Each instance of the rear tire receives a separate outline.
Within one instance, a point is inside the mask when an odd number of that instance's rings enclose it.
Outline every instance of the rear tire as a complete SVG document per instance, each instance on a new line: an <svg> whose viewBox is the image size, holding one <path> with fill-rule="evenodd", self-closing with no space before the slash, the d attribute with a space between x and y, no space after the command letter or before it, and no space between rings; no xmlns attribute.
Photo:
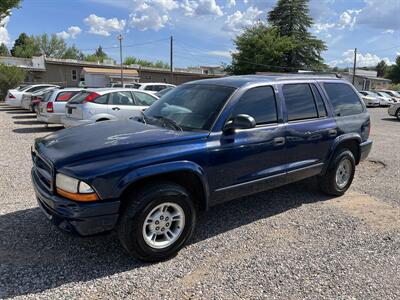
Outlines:
<svg viewBox="0 0 400 300"><path fill-rule="evenodd" d="M400 122L400 110L399 108L396 112L396 116L397 120L399 120Z"/></svg>
<svg viewBox="0 0 400 300"><path fill-rule="evenodd" d="M166 182L151 184L131 193L128 197L128 202L120 218L117 228L119 239L126 251L132 256L140 260L152 262L165 260L176 255L180 249L184 246L191 236L193 232L196 218L196 212L189 192L181 186L174 183Z"/></svg>
<svg viewBox="0 0 400 300"><path fill-rule="evenodd" d="M355 161L353 153L347 149L340 149L334 156L329 166L327 171L324 175L319 178L319 184L321 191L329 195L340 196L346 192L350 186L353 180L355 172Z"/></svg>

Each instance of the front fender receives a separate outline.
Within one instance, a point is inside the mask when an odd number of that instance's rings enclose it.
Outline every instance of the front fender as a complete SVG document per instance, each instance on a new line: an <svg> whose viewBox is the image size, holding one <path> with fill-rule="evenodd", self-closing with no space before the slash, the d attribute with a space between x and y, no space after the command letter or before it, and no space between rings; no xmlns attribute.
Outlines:
<svg viewBox="0 0 400 300"><path fill-rule="evenodd" d="M118 184L118 188L121 192L119 198L127 188L132 184L146 178L153 176L165 174L182 171L188 171L194 173L200 180L203 186L204 193L206 204L205 202L206 208L208 207L209 191L209 187L207 178L205 173L201 166L193 162L189 161L177 161L173 162L169 162L148 166L136 169L130 172L123 177L121 179Z"/></svg>

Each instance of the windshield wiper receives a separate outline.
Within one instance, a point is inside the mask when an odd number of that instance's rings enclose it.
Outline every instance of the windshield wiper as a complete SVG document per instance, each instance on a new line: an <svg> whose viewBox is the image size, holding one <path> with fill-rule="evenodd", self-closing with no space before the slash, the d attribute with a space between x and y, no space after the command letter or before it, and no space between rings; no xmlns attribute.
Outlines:
<svg viewBox="0 0 400 300"><path fill-rule="evenodd" d="M174 121L168 118L161 116L154 116L152 117L158 120L161 120L164 124L165 125L169 125L171 128L171 126L180 131L183 131L183 128L180 126Z"/></svg>

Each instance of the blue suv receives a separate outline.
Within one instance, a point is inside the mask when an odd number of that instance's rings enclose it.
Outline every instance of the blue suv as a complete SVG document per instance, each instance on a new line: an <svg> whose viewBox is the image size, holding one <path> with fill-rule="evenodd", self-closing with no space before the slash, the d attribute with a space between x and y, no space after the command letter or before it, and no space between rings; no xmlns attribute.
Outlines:
<svg viewBox="0 0 400 300"><path fill-rule="evenodd" d="M352 182L356 165L369 154L372 144L369 139L370 117L363 102L350 83L327 76L262 76L252 75L203 80L184 84L169 92L145 111L141 117L122 121L110 121L63 130L36 140L32 152L33 161L32 178L38 202L43 211L54 224L63 230L83 236L91 235L115 229L123 246L129 254L141 260L150 261L164 260L176 254L187 242L193 231L197 214L216 204L314 176L318 176L322 192L336 196L344 194Z"/></svg>

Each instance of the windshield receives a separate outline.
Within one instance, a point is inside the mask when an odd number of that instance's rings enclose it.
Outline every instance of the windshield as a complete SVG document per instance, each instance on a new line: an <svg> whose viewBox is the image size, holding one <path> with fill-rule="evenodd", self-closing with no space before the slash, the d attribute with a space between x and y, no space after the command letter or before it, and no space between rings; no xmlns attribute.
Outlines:
<svg viewBox="0 0 400 300"><path fill-rule="evenodd" d="M216 85L194 84L187 84L176 88L164 95L161 99L157 101L144 112L145 118L161 119L159 118L168 119L172 121L184 130L210 130L215 119L227 100L235 90L236 88Z"/></svg>

